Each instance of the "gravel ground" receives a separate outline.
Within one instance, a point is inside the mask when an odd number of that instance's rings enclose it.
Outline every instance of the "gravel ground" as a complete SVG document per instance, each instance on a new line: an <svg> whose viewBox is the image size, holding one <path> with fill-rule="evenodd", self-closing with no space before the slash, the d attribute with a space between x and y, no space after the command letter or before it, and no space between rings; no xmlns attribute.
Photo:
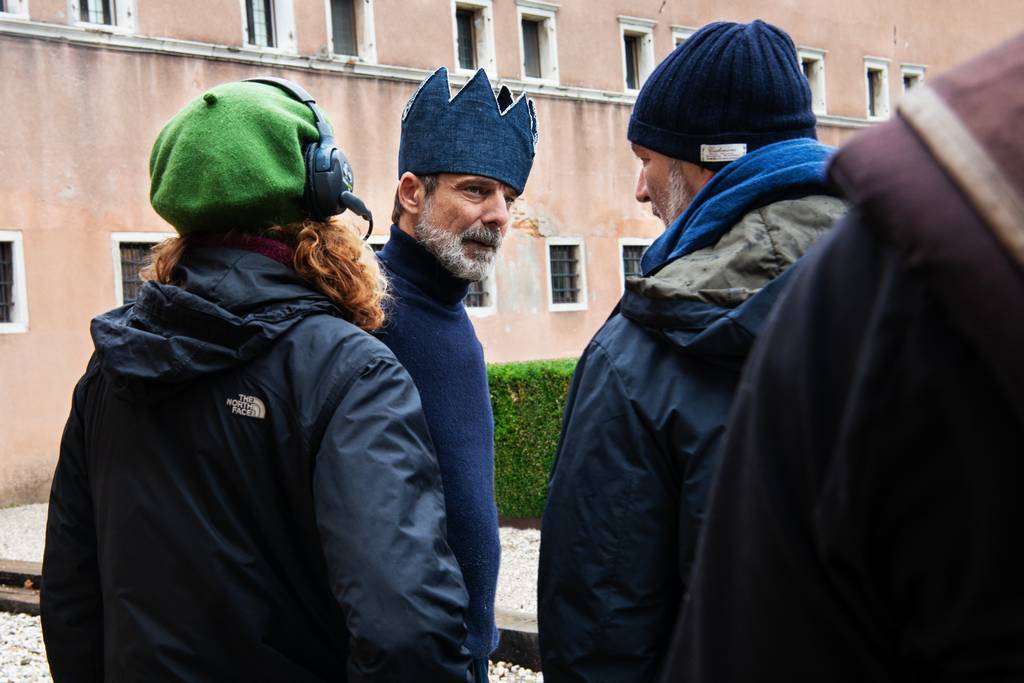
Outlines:
<svg viewBox="0 0 1024 683"><path fill-rule="evenodd" d="M536 610L536 580L540 535L538 530L501 528L502 557L497 594L498 610L535 614ZM47 667L38 618L0 613L0 683L34 683L51 681ZM42 558L47 507L44 503L10 508L0 509L0 559L7 559L40 562ZM490 681L505 683L536 683L544 680L541 674L505 662L492 662L490 672Z"/></svg>
<svg viewBox="0 0 1024 683"><path fill-rule="evenodd" d="M45 503L0 509L0 559L17 560L36 562L42 562L47 508Z"/></svg>
<svg viewBox="0 0 1024 683"><path fill-rule="evenodd" d="M0 683L38 683L51 681L47 664L38 617L10 614L0 612Z"/></svg>

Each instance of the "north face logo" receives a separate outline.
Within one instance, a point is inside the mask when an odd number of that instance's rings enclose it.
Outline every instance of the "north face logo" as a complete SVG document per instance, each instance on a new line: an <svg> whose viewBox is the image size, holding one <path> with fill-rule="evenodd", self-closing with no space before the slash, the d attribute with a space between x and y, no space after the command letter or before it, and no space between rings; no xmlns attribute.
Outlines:
<svg viewBox="0 0 1024 683"><path fill-rule="evenodd" d="M265 405L261 399L240 393L237 399L227 399L226 404L231 407L233 414L261 419L265 419L266 411Z"/></svg>

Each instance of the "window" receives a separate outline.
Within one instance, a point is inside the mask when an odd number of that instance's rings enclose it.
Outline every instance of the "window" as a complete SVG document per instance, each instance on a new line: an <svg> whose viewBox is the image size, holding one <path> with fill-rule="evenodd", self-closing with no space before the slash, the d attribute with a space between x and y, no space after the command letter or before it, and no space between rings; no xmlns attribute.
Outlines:
<svg viewBox="0 0 1024 683"><path fill-rule="evenodd" d="M925 66L917 65L903 64L901 68L902 86L903 94L906 94L924 82Z"/></svg>
<svg viewBox="0 0 1024 683"><path fill-rule="evenodd" d="M639 277L642 275L641 268L641 260L644 254L651 243L651 240L639 238L623 238L619 240L621 260L620 264L621 270L621 275L623 280L630 277Z"/></svg>
<svg viewBox="0 0 1024 683"><path fill-rule="evenodd" d="M134 26L134 8L136 0L69 0L68 5L69 15L73 21L79 24L88 24L92 26L106 26L118 30L132 30ZM22 12L27 0L19 0L15 3L5 0L5 6L19 5Z"/></svg>
<svg viewBox="0 0 1024 683"><path fill-rule="evenodd" d="M115 297L118 306L133 302L138 296L144 284L139 273L151 261L151 251L154 245L174 235L170 233L137 232L139 233L112 233Z"/></svg>
<svg viewBox="0 0 1024 683"><path fill-rule="evenodd" d="M696 32L696 28L681 26L672 26L673 46L675 48L682 44L692 36L692 34Z"/></svg>
<svg viewBox="0 0 1024 683"><path fill-rule="evenodd" d="M522 78L533 79L557 83L558 77L555 20L556 6L534 0L518 0L518 12L520 20L520 31L522 63Z"/></svg>
<svg viewBox="0 0 1024 683"><path fill-rule="evenodd" d="M357 55L355 19L355 13L353 0L331 0L330 4L331 12L331 21L333 41L333 54L350 55Z"/></svg>
<svg viewBox="0 0 1024 683"><path fill-rule="evenodd" d="M21 231L12 230L0 230L0 333L15 333L28 331L28 309L25 285L26 285Z"/></svg>
<svg viewBox="0 0 1024 683"><path fill-rule="evenodd" d="M285 51L295 51L294 26L294 15L292 11L292 0L241 0L242 4L244 25L244 41L246 45L262 48L279 49Z"/></svg>
<svg viewBox="0 0 1024 683"><path fill-rule="evenodd" d="M331 29L331 54L349 58L355 57L364 62L376 62L376 54L373 6L372 0L326 0L329 22Z"/></svg>
<svg viewBox="0 0 1024 683"><path fill-rule="evenodd" d="M7 323L12 322L14 303L13 299L14 277L13 244L9 241L0 241L0 322Z"/></svg>
<svg viewBox="0 0 1024 683"><path fill-rule="evenodd" d="M654 21L620 16L619 19L623 53L624 84L627 91L638 91L642 86L644 81L654 68L653 27L657 24Z"/></svg>
<svg viewBox="0 0 1024 683"><path fill-rule="evenodd" d="M549 308L553 311L581 310L586 308L586 296L585 273L583 254L583 238L563 237L552 237L547 240L547 255L549 279Z"/></svg>
<svg viewBox="0 0 1024 683"><path fill-rule="evenodd" d="M493 314L496 310L494 284L494 276L493 273L478 282L471 282L464 303L468 312L476 316Z"/></svg>
<svg viewBox="0 0 1024 683"><path fill-rule="evenodd" d="M265 47L276 47L276 42L274 16L273 12L274 8L272 0L246 0L247 39L249 44Z"/></svg>
<svg viewBox="0 0 1024 683"><path fill-rule="evenodd" d="M471 72L483 67L491 78L496 78L491 4L491 0L457 0L453 5L453 29L455 40L455 63L458 71Z"/></svg>
<svg viewBox="0 0 1024 683"><path fill-rule="evenodd" d="M798 52L801 68L808 82L811 91L812 101L812 110L818 114L825 114L827 110L826 106L825 85L825 51L812 48L801 48Z"/></svg>
<svg viewBox="0 0 1024 683"><path fill-rule="evenodd" d="M27 4L27 0L0 0L0 12L9 15L14 15L15 17L28 18Z"/></svg>
<svg viewBox="0 0 1024 683"><path fill-rule="evenodd" d="M867 118L872 119L880 119L887 118L889 114L888 77L888 61L876 58L865 58L866 95L867 99Z"/></svg>
<svg viewBox="0 0 1024 683"><path fill-rule="evenodd" d="M367 240L367 242L373 252L378 253L382 250L387 243L388 237L387 235L371 235Z"/></svg>
<svg viewBox="0 0 1024 683"><path fill-rule="evenodd" d="M113 25L113 16L111 10L111 0L79 0L79 8L80 12L79 21L86 23Z"/></svg>

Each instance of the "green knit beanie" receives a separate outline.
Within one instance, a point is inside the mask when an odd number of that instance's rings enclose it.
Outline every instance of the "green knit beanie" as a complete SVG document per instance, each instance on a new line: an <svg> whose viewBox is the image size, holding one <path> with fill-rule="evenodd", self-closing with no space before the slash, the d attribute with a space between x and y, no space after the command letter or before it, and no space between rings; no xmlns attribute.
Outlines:
<svg viewBox="0 0 1024 683"><path fill-rule="evenodd" d="M305 146L320 139L309 107L274 86L250 82L233 82L214 87L187 105L166 124L155 141L150 157L151 201L153 208L182 235L202 231L253 230L300 221L307 217L304 201L305 166L302 151Z"/></svg>

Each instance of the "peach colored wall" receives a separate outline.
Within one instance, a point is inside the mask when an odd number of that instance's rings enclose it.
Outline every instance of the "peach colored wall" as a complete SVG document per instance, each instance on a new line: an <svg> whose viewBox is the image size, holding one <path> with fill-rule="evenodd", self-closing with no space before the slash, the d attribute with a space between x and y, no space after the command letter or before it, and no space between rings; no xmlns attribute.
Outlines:
<svg viewBox="0 0 1024 683"><path fill-rule="evenodd" d="M205 0L200 8L185 8L179 3L162 0L136 0L136 17L139 33L143 35L170 37L222 45L241 46L243 42L243 19L239 0ZM195 10L199 10L202 21L196 21L197 15ZM32 0L33 11L36 0Z"/></svg>
<svg viewBox="0 0 1024 683"><path fill-rule="evenodd" d="M319 98L355 168L357 189L372 208L384 233L393 197L400 112L417 83L392 77L374 78L324 72L316 58L328 49L324 0L294 0L297 48L310 68L276 68L239 62L87 46L11 35L0 18L0 155L0 230L22 230L30 308L30 332L0 337L0 505L44 498L74 384L90 356L89 319L115 305L111 232L168 230L148 205L148 150L162 124L189 100L213 84L267 72L298 80ZM497 314L473 318L490 361L577 355L619 297L619 237L656 237L661 225L632 197L637 165L624 138L630 105L541 96L536 97L542 137L530 185L514 209L513 225L496 271ZM713 18L748 20L759 15L787 26L798 44L826 49L829 112L836 115L864 117L863 56L892 58L893 105L898 101L900 60L928 65L927 78L1018 31L1023 25L1019 0L989 1L986 12L969 5L946 3L931 13L915 0L798 3L793 0L667 3L656 0L563 0L557 15L561 84L622 92L618 14L657 19L655 42L659 60L671 49L671 24L698 25ZM453 64L451 2L374 1L378 63L426 69ZM238 0L168 3L136 0L137 34L240 46L242 35ZM587 310L548 313L544 235L586 236ZM514 80L520 73L515 5L509 0L493 0L498 74ZM31 20L68 25L67 0L30 0ZM821 127L821 140L838 145L855 129Z"/></svg>

